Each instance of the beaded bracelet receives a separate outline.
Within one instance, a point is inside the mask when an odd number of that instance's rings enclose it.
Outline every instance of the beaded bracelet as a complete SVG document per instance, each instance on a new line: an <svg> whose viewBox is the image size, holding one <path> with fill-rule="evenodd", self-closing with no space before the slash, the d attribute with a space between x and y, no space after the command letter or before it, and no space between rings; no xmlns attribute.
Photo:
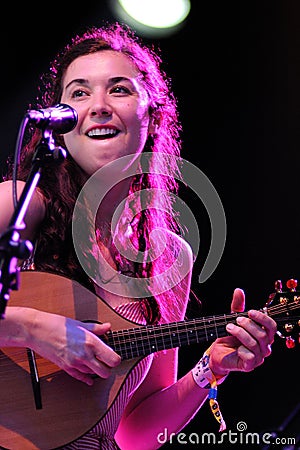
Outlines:
<svg viewBox="0 0 300 450"><path fill-rule="evenodd" d="M204 388L209 388L209 392L208 396L211 410L215 418L220 424L220 432L226 430L226 424L224 420L217 401L217 386L223 382L227 375L220 378L216 378L209 366L209 357L210 347L204 354L203 356L192 370L193 379L199 387Z"/></svg>

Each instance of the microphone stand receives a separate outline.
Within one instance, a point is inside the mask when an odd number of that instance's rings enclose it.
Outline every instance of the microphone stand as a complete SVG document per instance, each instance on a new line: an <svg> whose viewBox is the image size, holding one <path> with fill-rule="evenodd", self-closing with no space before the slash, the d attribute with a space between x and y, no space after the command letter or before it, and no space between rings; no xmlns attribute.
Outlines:
<svg viewBox="0 0 300 450"><path fill-rule="evenodd" d="M32 167L19 200L10 221L8 228L0 237L0 320L4 319L6 306L9 300L10 290L19 290L19 273L18 260L27 259L31 254L33 247L32 243L27 240L21 240L19 231L25 228L23 220L25 216L36 187L41 177L43 166L47 164L59 164L66 158L66 151L60 147L56 147L55 142L52 136L52 129L46 128L42 130L43 135L36 147L32 162Z"/></svg>

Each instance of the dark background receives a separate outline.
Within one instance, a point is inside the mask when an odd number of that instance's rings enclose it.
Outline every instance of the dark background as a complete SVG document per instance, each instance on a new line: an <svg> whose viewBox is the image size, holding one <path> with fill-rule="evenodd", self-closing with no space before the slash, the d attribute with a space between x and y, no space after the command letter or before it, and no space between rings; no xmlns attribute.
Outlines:
<svg viewBox="0 0 300 450"><path fill-rule="evenodd" d="M298 1L215 1L205 2L193 0L191 12L184 27L173 36L152 40L162 51L166 71L173 80L173 86L178 102L184 131L182 157L199 167L214 185L222 201L227 221L227 238L224 253L216 270L205 283L199 284L198 279L210 245L210 224L205 210L199 199L193 193L183 194L196 217L200 232L201 244L194 271L193 288L202 301L201 315L229 313L231 296L235 287L242 287L246 291L247 309L263 307L274 287L275 279L285 281L300 276L299 259L299 208L298 189L300 161L299 151L300 73L300 5ZM112 19L111 1L101 1L76 5L72 2L52 2L49 7L37 2L17 6L11 3L2 14L1 39L1 78L0 163L3 170L8 152L13 152L20 123L29 103L33 100L40 73L48 68L48 62L73 34L87 25L99 25L103 19ZM243 421L247 424L247 431L257 433L276 429L299 408L300 396L299 373L299 345L292 349L287 349L283 340L276 336L272 355L254 373L232 373L219 389L219 402L229 430L236 432L237 423ZM184 430L187 434L192 432L200 434L209 431L217 433L218 425L212 417L207 403ZM197 361L207 345L199 345L180 350L180 372L184 373ZM284 436L295 437L300 431L300 412L285 429ZM197 315L196 304L192 303L188 314ZM165 447L176 448L175 443Z"/></svg>

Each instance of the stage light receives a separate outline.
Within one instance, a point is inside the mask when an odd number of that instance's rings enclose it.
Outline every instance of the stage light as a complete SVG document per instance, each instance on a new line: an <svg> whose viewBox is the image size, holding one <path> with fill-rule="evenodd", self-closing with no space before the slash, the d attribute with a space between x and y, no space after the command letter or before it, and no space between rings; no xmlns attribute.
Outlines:
<svg viewBox="0 0 300 450"><path fill-rule="evenodd" d="M157 37L170 35L179 29L190 12L191 6L189 0L117 0L114 6L115 13L121 21L136 29L139 33L149 37Z"/></svg>

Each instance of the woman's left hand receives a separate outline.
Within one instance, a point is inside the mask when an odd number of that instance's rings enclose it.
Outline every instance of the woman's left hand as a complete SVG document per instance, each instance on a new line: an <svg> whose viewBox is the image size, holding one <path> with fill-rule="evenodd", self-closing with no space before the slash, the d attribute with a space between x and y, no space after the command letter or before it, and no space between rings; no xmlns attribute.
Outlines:
<svg viewBox="0 0 300 450"><path fill-rule="evenodd" d="M226 329L230 335L222 338L218 338L212 345L210 351L210 368L216 376L223 376L227 374L231 371L241 371L248 372L253 370L264 362L264 359L271 354L271 348L277 328L276 322L265 313L257 310L249 310L247 317L241 316L237 317L236 323L227 324ZM245 295L243 291L237 288L234 292L231 307L232 312L242 312L245 308Z"/></svg>

